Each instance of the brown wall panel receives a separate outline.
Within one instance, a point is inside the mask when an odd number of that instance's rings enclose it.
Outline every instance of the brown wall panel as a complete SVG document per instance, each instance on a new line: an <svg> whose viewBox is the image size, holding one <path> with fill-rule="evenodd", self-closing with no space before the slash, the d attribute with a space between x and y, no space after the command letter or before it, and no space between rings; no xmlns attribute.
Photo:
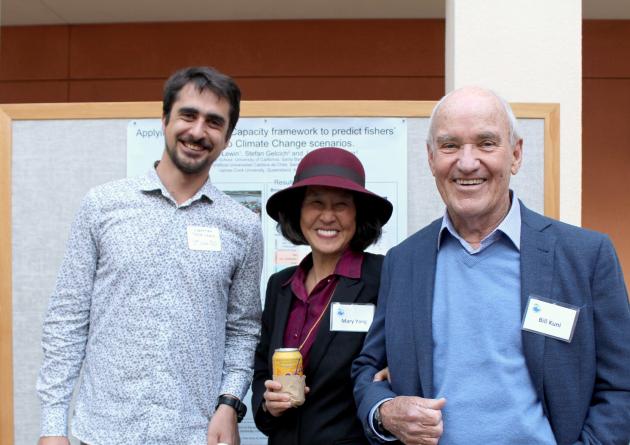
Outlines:
<svg viewBox="0 0 630 445"><path fill-rule="evenodd" d="M421 77L338 77L328 78L306 77L292 77L290 78L237 78L245 99L250 100L437 100L443 95L444 87L444 77L429 78Z"/></svg>
<svg viewBox="0 0 630 445"><path fill-rule="evenodd" d="M627 128L630 119L630 20L585 20L583 25L583 128L582 179L583 183L582 202L582 225L610 234L621 260L627 283L630 279L630 199L627 194L626 171L630 161L630 145L627 140Z"/></svg>
<svg viewBox="0 0 630 445"><path fill-rule="evenodd" d="M0 41L0 80L66 79L68 75L68 50L69 28L65 26L26 26L24 27L2 27Z"/></svg>
<svg viewBox="0 0 630 445"><path fill-rule="evenodd" d="M583 25L583 78L630 78L630 20L584 20Z"/></svg>
<svg viewBox="0 0 630 445"><path fill-rule="evenodd" d="M68 102L107 102L162 101L162 88L164 83L164 79L133 79L115 80L111 79L109 80L71 80L69 83L69 97Z"/></svg>
<svg viewBox="0 0 630 445"><path fill-rule="evenodd" d="M64 81L0 81L0 103L31 103L66 102L68 97L68 82Z"/></svg>
<svg viewBox="0 0 630 445"><path fill-rule="evenodd" d="M444 20L314 20L309 21L259 21L135 24L75 26L71 27L71 77L84 79L107 78L162 78L178 67L190 65L212 65L236 77L253 76L444 76Z"/></svg>
<svg viewBox="0 0 630 445"><path fill-rule="evenodd" d="M163 81L176 69L188 65L212 65L234 76L243 87L244 97L251 100L314 99L344 99L423 100L438 99L444 92L444 20L304 20L300 21L258 21L52 26L7 27L3 29L0 59L0 80L16 81L0 83L1 102L79 102L160 100ZM24 82L34 79L63 80L68 84Z"/></svg>
<svg viewBox="0 0 630 445"><path fill-rule="evenodd" d="M621 259L627 284L630 278L630 198L628 194L627 171L630 164L630 146L628 142L627 131L630 118L630 77L623 79L583 79L583 156L582 161L583 189L582 204L583 202L582 221L583 226L604 232L610 235Z"/></svg>

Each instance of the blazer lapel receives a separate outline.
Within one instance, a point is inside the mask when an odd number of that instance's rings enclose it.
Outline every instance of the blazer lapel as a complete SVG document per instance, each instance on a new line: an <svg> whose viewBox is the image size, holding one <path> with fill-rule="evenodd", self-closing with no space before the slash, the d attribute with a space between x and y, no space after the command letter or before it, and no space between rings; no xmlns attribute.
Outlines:
<svg viewBox="0 0 630 445"><path fill-rule="evenodd" d="M306 373L311 375L315 373L330 344L336 336L337 332L330 332L330 313L333 302L350 303L355 302L364 286L363 280L340 277L333 294L330 306L325 311L318 328L315 340L309 353L309 362L307 368Z"/></svg>
<svg viewBox="0 0 630 445"><path fill-rule="evenodd" d="M437 240L441 219L432 224L424 235L419 237L418 242L413 251L411 264L409 265L412 276L411 291L411 297L413 301L414 338L416 341L416 353L423 397L433 397L433 347L432 324L432 311L437 252Z"/></svg>
<svg viewBox="0 0 630 445"><path fill-rule="evenodd" d="M528 300L531 295L551 298L552 286L554 249L556 240L554 236L547 234L543 230L550 225L549 221L530 211L521 203L522 222L521 227L521 316L525 314ZM546 411L543 389L543 365L545 341L545 336L533 332L521 331L523 350L528 368L538 395Z"/></svg>

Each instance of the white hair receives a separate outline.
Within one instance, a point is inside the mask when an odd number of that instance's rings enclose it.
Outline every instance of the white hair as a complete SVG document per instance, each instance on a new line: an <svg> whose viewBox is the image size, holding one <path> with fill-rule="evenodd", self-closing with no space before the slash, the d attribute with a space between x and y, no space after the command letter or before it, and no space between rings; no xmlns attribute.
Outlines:
<svg viewBox="0 0 630 445"><path fill-rule="evenodd" d="M492 90L479 87L473 87L490 95L496 98L503 108L508 121L508 127L509 141L512 148L521 138L518 122L509 103L501 96ZM435 106L431 114L429 122L429 128L426 139L426 144L434 150L434 143L435 119L441 107L447 98L465 88L472 88L470 87L464 87L453 91L441 98Z"/></svg>

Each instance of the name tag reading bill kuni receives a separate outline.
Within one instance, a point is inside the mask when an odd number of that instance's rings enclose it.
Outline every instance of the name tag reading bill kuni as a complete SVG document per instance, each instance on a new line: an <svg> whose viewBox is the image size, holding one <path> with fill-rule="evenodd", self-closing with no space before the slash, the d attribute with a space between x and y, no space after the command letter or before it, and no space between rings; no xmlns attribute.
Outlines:
<svg viewBox="0 0 630 445"><path fill-rule="evenodd" d="M192 226L187 226L187 237L189 249L200 251L221 251L221 242L219 229L216 227Z"/></svg>
<svg viewBox="0 0 630 445"><path fill-rule="evenodd" d="M531 295L529 298L525 314L523 320L522 329L555 338L567 342L571 342L577 320L580 312L580 308L540 297Z"/></svg>
<svg viewBox="0 0 630 445"><path fill-rule="evenodd" d="M367 332L372 322L374 316L375 308L374 304L347 304L335 302L331 306L331 314L330 318L331 322L330 329L332 331L361 332Z"/></svg>

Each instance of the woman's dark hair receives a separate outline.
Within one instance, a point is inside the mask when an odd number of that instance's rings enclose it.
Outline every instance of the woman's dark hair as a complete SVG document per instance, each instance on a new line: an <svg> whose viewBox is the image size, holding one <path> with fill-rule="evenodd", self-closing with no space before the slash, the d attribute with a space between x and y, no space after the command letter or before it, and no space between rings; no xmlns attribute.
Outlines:
<svg viewBox="0 0 630 445"><path fill-rule="evenodd" d="M352 192L356 209L356 230L354 235L349 244L351 250L357 252L362 252L369 246L374 243L381 237L383 224L381 220L372 212L370 212L370 198L361 193ZM307 245L308 243L303 234L300 227L300 221L301 209L305 194L306 188L300 188L293 191L285 198L288 205L283 206L284 209L278 212L278 221L277 228L284 237L295 245Z"/></svg>
<svg viewBox="0 0 630 445"><path fill-rule="evenodd" d="M230 106L228 127L227 129L226 140L229 139L238 121L240 113L240 103L241 93L239 88L232 78L212 68L206 67L187 67L176 72L165 82L163 93L163 113L166 123L169 122L171 110L173 105L178 98L179 93L184 86L190 83L194 85L199 92L206 90L211 91L219 97L227 100Z"/></svg>

